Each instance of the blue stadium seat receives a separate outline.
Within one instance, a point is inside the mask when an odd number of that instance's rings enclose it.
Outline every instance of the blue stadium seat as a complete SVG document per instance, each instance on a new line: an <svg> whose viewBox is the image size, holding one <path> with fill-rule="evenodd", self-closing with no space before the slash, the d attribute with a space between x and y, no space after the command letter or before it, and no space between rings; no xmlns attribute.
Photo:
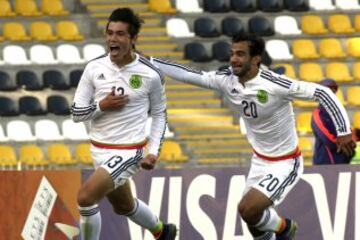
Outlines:
<svg viewBox="0 0 360 240"><path fill-rule="evenodd" d="M12 81L12 80L7 72L0 71L0 90L3 91L13 91L17 89L17 87L14 81Z"/></svg>
<svg viewBox="0 0 360 240"><path fill-rule="evenodd" d="M0 97L0 116L15 116L19 115L19 114L18 110L17 105L14 100L11 99L7 97Z"/></svg>
<svg viewBox="0 0 360 240"><path fill-rule="evenodd" d="M213 59L215 59L222 62L228 61L230 60L231 52L231 44L225 41L218 41L212 45L212 53Z"/></svg>
<svg viewBox="0 0 360 240"><path fill-rule="evenodd" d="M19 110L20 114L25 114L31 116L45 115L46 113L46 111L44 111L38 98L37 98L33 96L24 96L19 99Z"/></svg>
<svg viewBox="0 0 360 240"><path fill-rule="evenodd" d="M64 76L60 71L54 70L48 70L43 73L43 83L45 88L50 88L54 90L66 90L70 88L70 86L66 81Z"/></svg>
<svg viewBox="0 0 360 240"><path fill-rule="evenodd" d="M204 37L216 37L220 36L220 34L218 30L215 22L212 18L202 17L197 19L196 19L194 23L194 31L197 36Z"/></svg>
<svg viewBox="0 0 360 240"><path fill-rule="evenodd" d="M74 88L76 88L77 87L81 77L83 73L83 70L81 69L77 69L70 72L70 74L69 79L70 77L70 86Z"/></svg>
<svg viewBox="0 0 360 240"><path fill-rule="evenodd" d="M248 23L249 27L249 32L257 35L264 36L270 36L274 35L274 31L271 25L271 24L267 18L260 16L255 16L251 18L250 18Z"/></svg>
<svg viewBox="0 0 360 240"><path fill-rule="evenodd" d="M47 111L56 115L69 115L70 113L69 103L65 97L58 95L52 95L47 98Z"/></svg>
<svg viewBox="0 0 360 240"><path fill-rule="evenodd" d="M295 12L309 11L309 4L308 0L284 0L284 5L286 9L290 11Z"/></svg>
<svg viewBox="0 0 360 240"><path fill-rule="evenodd" d="M213 13L222 12L228 12L229 10L229 9L226 5L225 0L203 0L203 6L205 11L210 12L215 12Z"/></svg>
<svg viewBox="0 0 360 240"><path fill-rule="evenodd" d="M258 0L258 7L261 11L268 12L279 12L283 10L282 0Z"/></svg>
<svg viewBox="0 0 360 240"><path fill-rule="evenodd" d="M211 60L212 60L208 55L204 46L200 43L196 42L192 42L185 45L185 59L187 59L191 60L195 62L207 62Z"/></svg>
<svg viewBox="0 0 360 240"><path fill-rule="evenodd" d="M245 31L244 28L242 21L238 18L234 17L227 17L223 19L221 23L222 29L222 33L230 37L239 32L243 32Z"/></svg>
<svg viewBox="0 0 360 240"><path fill-rule="evenodd" d="M255 2L255 0L231 0L230 3L231 8L233 11L240 12L255 12L257 9Z"/></svg>
<svg viewBox="0 0 360 240"><path fill-rule="evenodd" d="M34 72L27 70L22 70L16 73L16 82L17 86L21 88L25 88L27 90L42 90L43 88L43 87L39 80L37 76Z"/></svg>

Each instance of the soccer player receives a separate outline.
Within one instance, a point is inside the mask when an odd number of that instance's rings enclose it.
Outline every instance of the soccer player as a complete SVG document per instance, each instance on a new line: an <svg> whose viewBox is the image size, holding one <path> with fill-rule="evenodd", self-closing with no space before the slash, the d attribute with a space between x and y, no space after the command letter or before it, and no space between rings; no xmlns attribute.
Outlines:
<svg viewBox="0 0 360 240"><path fill-rule="evenodd" d="M251 167L248 173L245 192L238 206L238 211L243 220L247 223L250 231L255 239L293 239L297 228L296 222L278 215L274 207L281 202L298 181L303 171L303 159L299 149L295 126L294 114L291 102L293 99L314 100L320 102L328 112L336 127L337 133L337 145L339 150L349 154L354 151L355 143L352 141L349 120L344 108L333 93L329 89L317 84L294 80L267 70L259 69L262 54L264 50L264 40L254 35L239 33L233 37L231 51L230 67L221 71L213 71L207 72L195 70L187 67L153 58L151 60L163 73L176 80L220 91L224 97L228 100L235 111L239 111L245 122L248 139L253 148L254 153L251 162Z"/></svg>
<svg viewBox="0 0 360 240"><path fill-rule="evenodd" d="M157 160L166 125L166 103L163 74L147 60L134 51L135 44L142 21L130 8L120 8L113 11L108 20L105 35L108 53L89 62L86 66L76 91L72 108L72 117L75 122L91 120L90 136L91 140L91 151L96 171L84 182L78 193L78 202L80 214L80 225L82 240L99 240L101 225L101 218L98 206L98 202L106 196L112 205L115 213L126 216L139 225L151 231L155 239L168 240L176 239L176 226L172 224L166 224L159 220L146 204L138 199L134 199L128 180L142 168L148 170L153 169ZM144 148L147 142L145 134L145 126L149 111L153 120L148 145L148 154L144 156Z"/></svg>

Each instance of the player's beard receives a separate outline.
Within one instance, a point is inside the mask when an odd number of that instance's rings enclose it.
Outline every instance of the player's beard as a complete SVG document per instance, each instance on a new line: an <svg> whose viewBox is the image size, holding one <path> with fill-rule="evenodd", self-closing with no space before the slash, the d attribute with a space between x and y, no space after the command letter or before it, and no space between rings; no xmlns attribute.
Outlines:
<svg viewBox="0 0 360 240"><path fill-rule="evenodd" d="M249 63L245 63L241 65L242 66L238 69L239 70L235 69L234 74L235 75L239 77L239 78L243 78L244 77L250 72L251 66L250 61Z"/></svg>

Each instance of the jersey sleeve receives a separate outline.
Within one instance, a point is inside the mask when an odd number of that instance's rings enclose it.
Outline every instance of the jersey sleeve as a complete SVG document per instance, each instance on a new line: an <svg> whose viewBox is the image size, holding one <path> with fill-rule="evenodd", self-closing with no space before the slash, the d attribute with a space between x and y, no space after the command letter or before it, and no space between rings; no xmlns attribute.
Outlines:
<svg viewBox="0 0 360 240"><path fill-rule="evenodd" d="M335 126L338 137L339 136L351 134L350 122L348 116L344 107L333 92L328 88L318 84L290 79L286 77L281 75L274 74L271 75L271 81L277 85L275 89L279 94L284 95L284 98L291 100L295 99L313 101L317 101L324 107L326 111L330 116Z"/></svg>
<svg viewBox="0 0 360 240"><path fill-rule="evenodd" d="M152 118L152 121L150 133L148 147L149 153L153 154L157 156L159 155L162 142L164 138L167 121L166 118L167 114L166 113L166 100L164 82L163 76L159 76L151 82L150 91L150 114Z"/></svg>
<svg viewBox="0 0 360 240"><path fill-rule="evenodd" d="M94 101L94 92L95 90L91 80L92 78L89 65L87 65L81 77L77 88L75 94L73 102L71 109L72 118L74 122L80 122L89 120L94 119L99 116L102 115L102 111L100 110L99 103Z"/></svg>
<svg viewBox="0 0 360 240"><path fill-rule="evenodd" d="M212 71L208 72L202 71L187 67L183 65L178 64L167 61L165 61L155 58L151 58L151 62L157 67L166 75L178 81L191 84L210 89L221 90L221 84L223 79L223 75L216 73L218 72Z"/></svg>

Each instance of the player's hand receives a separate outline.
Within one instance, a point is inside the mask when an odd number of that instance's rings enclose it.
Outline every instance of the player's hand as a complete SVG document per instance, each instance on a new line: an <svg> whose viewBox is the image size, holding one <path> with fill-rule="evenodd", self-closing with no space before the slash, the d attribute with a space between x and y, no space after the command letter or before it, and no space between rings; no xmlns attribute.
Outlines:
<svg viewBox="0 0 360 240"><path fill-rule="evenodd" d="M129 102L129 98L128 95L115 95L114 89L113 91L109 93L106 97L99 102L100 109L103 111L108 111L121 109L123 107Z"/></svg>
<svg viewBox="0 0 360 240"><path fill-rule="evenodd" d="M148 170L152 170L154 168L158 158L154 155L153 154L149 154L146 156L141 160L140 159L140 164L143 169Z"/></svg>
<svg viewBox="0 0 360 240"><path fill-rule="evenodd" d="M343 152L346 156L350 157L354 155L355 153L356 144L352 138L352 134L347 134L349 135L339 136L337 138L337 152Z"/></svg>

